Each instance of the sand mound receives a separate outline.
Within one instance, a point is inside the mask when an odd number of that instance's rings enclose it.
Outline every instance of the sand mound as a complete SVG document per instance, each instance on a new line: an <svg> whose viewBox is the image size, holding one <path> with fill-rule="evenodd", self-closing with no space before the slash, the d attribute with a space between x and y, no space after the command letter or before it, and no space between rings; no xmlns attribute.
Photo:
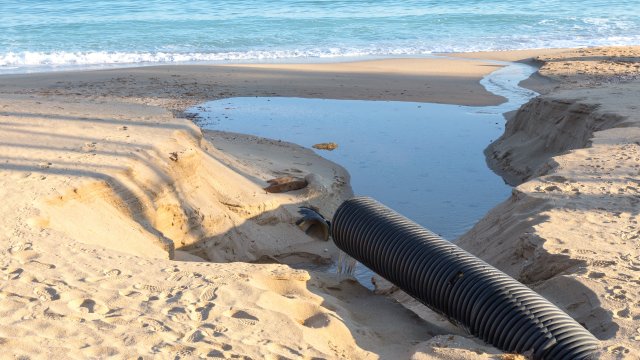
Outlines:
<svg viewBox="0 0 640 360"><path fill-rule="evenodd" d="M118 120L67 115L59 118L51 114L41 115L8 110L14 115L5 125L5 141L15 155L9 165L17 169L11 176L22 178L17 187L23 192L47 184L48 192L39 197L35 209L39 215L29 219L33 224L60 232L75 240L141 256L173 258L175 249L186 250L207 260L220 261L250 261L265 256L276 256L295 248L300 251L306 250L304 244L311 244L310 252L317 252L318 248L310 238L301 235L293 225L297 204L312 204L329 213L349 191L347 174L336 166L314 173L315 184L307 189L292 194L267 194L262 188L270 170L251 168L252 173L240 173L233 168L238 161L232 160L204 140L199 129L188 121L169 120L166 114L156 117L163 122L139 120ZM280 164L269 163L269 169L279 173L294 172L303 176L314 172L314 165L304 165L289 169L282 167L298 154L314 158L320 168L329 164L308 151L289 144L282 144L287 154ZM42 130L52 126L52 131Z"/></svg>
<svg viewBox="0 0 640 360"><path fill-rule="evenodd" d="M194 124L153 107L120 104L68 103L55 98L35 102L22 96L2 104L0 195L2 199L0 231L0 271L4 281L0 289L0 343L18 357L41 358L135 357L152 358L342 358L409 357L412 346L439 332L394 301L372 294L360 285L277 264L250 264L245 262L323 262L335 253L331 244L306 235L294 225L298 205L314 206L329 215L350 192L347 172L310 151L291 144L233 134L211 133L204 136ZM263 191L267 179L286 175L306 177L310 185L298 191L274 194Z"/></svg>
<svg viewBox="0 0 640 360"><path fill-rule="evenodd" d="M580 70L584 73L574 79L587 88L573 90L561 90L535 99L524 107L508 122L505 134L488 148L490 164L517 186L509 199L494 209L469 232L458 241L460 245L518 279L554 302L584 325L603 342L603 357L632 358L640 351L637 321L640 311L637 301L640 294L640 257L638 247L640 212L640 120L636 109L640 85L635 81L610 81L588 89L597 79L585 77L590 71ZM557 55L549 70L545 64L541 72L554 71L557 62L577 63L581 68L591 61L594 73L601 74L599 68L616 59L574 59L575 51L562 56ZM637 62L625 63L624 67L638 68ZM585 54L598 53L604 51L596 49Z"/></svg>

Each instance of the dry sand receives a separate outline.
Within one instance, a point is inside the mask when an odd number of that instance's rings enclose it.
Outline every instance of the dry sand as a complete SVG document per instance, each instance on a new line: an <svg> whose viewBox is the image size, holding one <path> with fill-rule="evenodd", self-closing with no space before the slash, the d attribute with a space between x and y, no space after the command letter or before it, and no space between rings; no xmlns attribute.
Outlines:
<svg viewBox="0 0 640 360"><path fill-rule="evenodd" d="M177 116L189 105L211 99L233 96L284 96L425 101L474 105L498 103L502 99L486 92L476 81L497 66L470 60L402 59L339 64L234 66L172 66L7 76L0 77L0 272L0 342L5 354L35 358L196 358L200 357L239 358L449 359L501 358L499 351L468 336L397 291L392 294L423 319L385 295L374 295L354 282L337 283L332 277L273 263L322 262L336 253L332 244L308 237L293 225L298 205L312 205L329 215L351 192L346 171L299 146L236 134L202 133L194 124ZM487 151L494 167L519 185L511 199L500 205L460 240L460 244L549 297L604 340L605 354L632 357L640 348L638 338L640 260L638 249L640 154L635 107L638 101L637 58L625 55L625 61L604 54L634 54L637 48L551 53L542 72L548 94L528 105L510 121L506 134ZM266 180L283 175L307 176L310 185L301 191L279 194L265 193ZM626 70L623 76L613 76L621 62ZM512 54L509 61L531 55Z"/></svg>
<svg viewBox="0 0 640 360"><path fill-rule="evenodd" d="M524 106L508 121L505 134L485 150L491 165L516 187L511 198L494 209L468 233L459 240L460 245L518 279L553 301L583 324L597 337L603 341L604 357L638 359L640 355L640 193L640 47L616 47L601 49L580 49L538 57L544 64L539 72L554 82L553 90Z"/></svg>

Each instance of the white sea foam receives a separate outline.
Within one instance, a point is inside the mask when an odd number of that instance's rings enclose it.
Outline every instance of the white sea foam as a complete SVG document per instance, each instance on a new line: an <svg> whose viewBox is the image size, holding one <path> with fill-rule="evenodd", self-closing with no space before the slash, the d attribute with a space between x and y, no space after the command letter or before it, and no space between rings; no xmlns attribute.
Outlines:
<svg viewBox="0 0 640 360"><path fill-rule="evenodd" d="M307 57L312 58L351 57L373 55L411 55L432 53L430 51L413 48L401 48L393 49L375 48L359 49L332 48L328 49L284 50L262 51L258 50L227 52L191 52L187 53L177 52L108 52L104 51L90 52L67 52L63 51L51 52L11 52L4 54L0 54L0 66L4 67L11 66L32 66L89 65L112 64L159 63L197 62L222 61L257 60L297 58Z"/></svg>
<svg viewBox="0 0 640 360"><path fill-rule="evenodd" d="M395 46L388 44L382 44L378 46L358 47L311 48L291 49L233 51L223 52L174 52L170 51L146 52L125 52L93 51L79 52L57 51L51 52L29 51L0 53L0 73L19 73L91 68L186 63L222 63L296 61L307 61L342 58L400 56L422 56L437 53L510 50L544 48L557 48L608 45L631 45L640 43L640 36L604 36L600 38L583 40L574 38L547 40L528 35L521 35L507 39L487 39L482 43L471 44L442 42L438 44L418 43L413 46ZM592 19L594 23L601 19Z"/></svg>
<svg viewBox="0 0 640 360"><path fill-rule="evenodd" d="M81 67L107 65L161 64L176 63L207 63L253 61L263 61L283 59L316 58L353 57L380 55L413 55L428 54L428 52L412 48L402 49L341 49L284 50L264 51L253 50L247 51L210 53L196 52L189 53L167 52L108 52L104 51L90 52L67 52L63 51L51 52L11 52L0 55L0 72L14 71L19 68L26 72L42 70L51 70L58 68Z"/></svg>

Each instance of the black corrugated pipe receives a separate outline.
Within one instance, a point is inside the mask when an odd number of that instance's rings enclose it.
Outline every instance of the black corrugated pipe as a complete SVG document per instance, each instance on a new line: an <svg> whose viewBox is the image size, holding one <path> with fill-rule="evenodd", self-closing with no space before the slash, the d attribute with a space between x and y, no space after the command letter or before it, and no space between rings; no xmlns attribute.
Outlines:
<svg viewBox="0 0 640 360"><path fill-rule="evenodd" d="M582 326L554 305L527 287L483 261L370 198L358 197L346 201L336 210L331 228L332 237L339 248L400 288L424 304L488 343L508 352L522 353L532 351L534 359L591 359L599 346L598 340Z"/></svg>

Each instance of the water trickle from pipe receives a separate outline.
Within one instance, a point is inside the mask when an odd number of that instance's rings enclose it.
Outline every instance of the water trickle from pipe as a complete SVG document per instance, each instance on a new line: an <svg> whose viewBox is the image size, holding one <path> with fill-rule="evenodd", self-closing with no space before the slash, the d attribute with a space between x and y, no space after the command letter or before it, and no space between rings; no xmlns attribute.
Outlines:
<svg viewBox="0 0 640 360"><path fill-rule="evenodd" d="M349 278L355 278L355 272L357 261L353 258L341 250L339 250L339 254L337 264L336 273L338 280L341 280Z"/></svg>

